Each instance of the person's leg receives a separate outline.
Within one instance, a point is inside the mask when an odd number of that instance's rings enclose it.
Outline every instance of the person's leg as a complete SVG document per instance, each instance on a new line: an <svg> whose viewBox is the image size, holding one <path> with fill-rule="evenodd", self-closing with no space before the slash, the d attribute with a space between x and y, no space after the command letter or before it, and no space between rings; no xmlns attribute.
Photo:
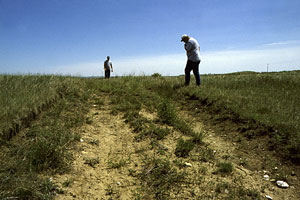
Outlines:
<svg viewBox="0 0 300 200"><path fill-rule="evenodd" d="M185 72L185 85L189 85L190 81L190 73L192 69L192 62L188 60L186 65Z"/></svg>
<svg viewBox="0 0 300 200"><path fill-rule="evenodd" d="M196 85L198 85L198 87L201 83L200 75L199 71L199 67L200 61L198 62L194 62L193 65L193 73L195 77L196 81Z"/></svg>
<svg viewBox="0 0 300 200"><path fill-rule="evenodd" d="M108 74L108 78L110 78L110 70L107 70Z"/></svg>
<svg viewBox="0 0 300 200"><path fill-rule="evenodd" d="M108 74L106 69L105 72L105 79L108 78Z"/></svg>

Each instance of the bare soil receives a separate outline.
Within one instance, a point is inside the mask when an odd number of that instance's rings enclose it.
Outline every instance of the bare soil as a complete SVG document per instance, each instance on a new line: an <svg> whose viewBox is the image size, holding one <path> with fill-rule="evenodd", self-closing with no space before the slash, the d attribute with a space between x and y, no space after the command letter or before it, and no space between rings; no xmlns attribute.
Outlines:
<svg viewBox="0 0 300 200"><path fill-rule="evenodd" d="M266 149L262 151L263 147L255 140L236 139L239 132L219 127L223 126L232 127L232 122L212 125L205 113L194 115L192 111L181 108L180 116L191 123L193 128L197 132L205 132L204 145L194 149L187 158L177 158L174 154L177 140L183 136L175 130L160 142L160 148L166 149L165 154L154 154L154 150L150 146L150 140L144 140L138 143L134 138L136 134L125 121L122 114L112 115L109 96L103 96L104 104L99 106L90 101L90 111L88 115L91 122L74 131L81 133L81 140L76 147L71 149L74 159L71 169L67 174L58 174L53 178L53 182L59 185L64 193L56 195L55 199L120 199L124 200L135 199L155 199L152 195L144 195L141 180L133 174L142 173L145 156L150 156L166 158L173 162L189 163L178 169L186 174L186 179L179 190L171 190L170 199L229 199L230 195L237 196L243 191L251 190L259 192L261 199L265 199L267 194L275 200L300 199L299 168L280 161ZM226 175L217 172L219 162L233 162L234 169L232 173ZM285 178L290 185L287 189L278 188L274 182L280 178ZM143 110L139 114L152 121L157 118L156 114ZM269 175L271 180L265 180L263 175ZM205 158L202 149L207 149Z"/></svg>

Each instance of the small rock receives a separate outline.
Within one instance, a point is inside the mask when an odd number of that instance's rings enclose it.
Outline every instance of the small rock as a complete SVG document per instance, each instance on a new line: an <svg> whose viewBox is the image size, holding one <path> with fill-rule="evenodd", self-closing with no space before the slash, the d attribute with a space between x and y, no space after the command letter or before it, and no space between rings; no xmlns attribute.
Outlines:
<svg viewBox="0 0 300 200"><path fill-rule="evenodd" d="M192 167L192 164L190 163L185 162L185 166Z"/></svg>
<svg viewBox="0 0 300 200"><path fill-rule="evenodd" d="M82 139L80 139L80 142L84 142L84 140Z"/></svg>
<svg viewBox="0 0 300 200"><path fill-rule="evenodd" d="M277 186L281 188L288 188L289 186L286 182L278 180L279 181L276 181Z"/></svg>
<svg viewBox="0 0 300 200"><path fill-rule="evenodd" d="M264 180L269 181L270 179L269 175L264 175Z"/></svg>
<svg viewBox="0 0 300 200"><path fill-rule="evenodd" d="M273 198L271 196L267 195L265 196L268 200L272 200Z"/></svg>
<svg viewBox="0 0 300 200"><path fill-rule="evenodd" d="M278 170L278 167L273 168L276 170Z"/></svg>
<svg viewBox="0 0 300 200"><path fill-rule="evenodd" d="M229 190L227 189L225 189L225 193L228 194L229 194Z"/></svg>
<svg viewBox="0 0 300 200"><path fill-rule="evenodd" d="M119 182L115 183L120 186L122 184Z"/></svg>

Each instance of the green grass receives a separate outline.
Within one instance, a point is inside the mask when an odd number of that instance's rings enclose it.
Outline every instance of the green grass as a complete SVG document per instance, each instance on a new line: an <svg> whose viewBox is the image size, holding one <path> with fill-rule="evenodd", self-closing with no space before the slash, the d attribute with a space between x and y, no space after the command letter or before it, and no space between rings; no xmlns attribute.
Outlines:
<svg viewBox="0 0 300 200"><path fill-rule="evenodd" d="M171 190L176 188L178 189L180 188L180 184L185 180L185 176L186 176L184 172L179 172L172 164L169 160L165 159L150 158L146 158L144 162L143 168L142 172L138 175L141 178L145 191L146 189L145 193L152 196L153 194L153 198L161 200L165 199L169 199L170 194Z"/></svg>
<svg viewBox="0 0 300 200"><path fill-rule="evenodd" d="M40 178L37 174L67 170L71 157L67 150L68 146L79 140L81 136L71 133L71 129L84 123L94 123L85 115L89 109L87 102L91 94L104 94L109 95L113 114L122 113L126 122L130 125L137 134L136 138L141 140L147 137L151 139L151 145L160 147L159 142L174 130L190 138L186 141L182 140L178 141L175 152L181 157L187 157L192 149L201 154L199 160L206 161L213 159L214 154L211 150L201 147L204 133L195 133L191 127L190 122L183 120L178 111L183 108L189 108L201 107L201 111L209 111L219 123L224 120L230 120L240 126L239 131L245 135L238 136L252 139L267 135L270 139L271 146L279 155L300 164L300 70L290 72L266 73L237 73L222 75L202 75L202 84L200 88L194 86L182 87L185 77L164 77L159 75L151 76L113 78L108 80L96 79L84 79L71 77L28 75L0 75L0 104L4 106L0 107L0 143L1 147L0 158L0 199L15 197L22 199L51 199L58 188L46 178ZM145 165L145 175L140 177L158 199L167 197L172 187L166 183L182 180L182 175L177 172L168 160L160 159L149 159ZM150 113L157 114L158 119L152 121L140 115L142 109ZM256 196L256 192L235 189L235 194ZM103 99L95 96L94 103L99 106L103 105ZM219 165L220 171L231 171L232 167ZM115 162L111 167L122 167L125 162ZM8 140L18 133L23 135L17 139ZM163 148L156 148L157 154L164 154ZM159 174L166 172L167 176L159 179ZM154 184L162 184L161 188ZM194 110L191 114L198 112ZM218 190L222 190L221 185Z"/></svg>
<svg viewBox="0 0 300 200"><path fill-rule="evenodd" d="M231 174L233 171L234 167L232 163L230 162L221 162L217 164L218 169L217 172L224 174Z"/></svg>
<svg viewBox="0 0 300 200"><path fill-rule="evenodd" d="M44 76L0 76L5 89L10 87L11 93L5 97L2 92L0 100L9 102L5 108L1 108L4 113L1 113L5 120L1 122L2 137L0 159L0 199L52 199L55 194L60 192L57 186L44 176L39 176L39 173L48 174L67 171L72 158L67 149L75 142L79 141L80 136L70 130L85 123L85 114L88 110L87 101L89 94L84 82L77 78ZM8 140L7 134L5 125L19 134L10 140ZM31 117L31 112L35 112L35 118ZM17 126L19 130L13 128Z"/></svg>
<svg viewBox="0 0 300 200"><path fill-rule="evenodd" d="M74 78L67 77L53 76L42 76L26 75L22 76L6 75L0 75L0 105L4 105L0 107L0 137L4 137L9 138L13 135L17 133L22 127L28 126L31 121L44 109L54 103L57 99L62 97L66 93L72 93L75 87L69 87L69 85L76 84L78 80Z"/></svg>
<svg viewBox="0 0 300 200"><path fill-rule="evenodd" d="M196 144L192 142L194 141L189 140L185 140L181 138L180 138L177 143L175 151L175 155L178 157L188 157L188 156L190 152L191 151L192 151L195 145Z"/></svg>

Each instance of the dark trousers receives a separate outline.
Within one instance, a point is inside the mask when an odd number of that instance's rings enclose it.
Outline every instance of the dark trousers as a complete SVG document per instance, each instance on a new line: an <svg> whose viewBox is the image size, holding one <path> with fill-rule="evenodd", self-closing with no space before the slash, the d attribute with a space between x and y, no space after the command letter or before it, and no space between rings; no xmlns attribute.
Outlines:
<svg viewBox="0 0 300 200"><path fill-rule="evenodd" d="M110 70L105 70L105 78L110 78Z"/></svg>
<svg viewBox="0 0 300 200"><path fill-rule="evenodd" d="M193 73L195 77L196 81L196 85L200 85L201 83L199 71L199 67L200 61L196 62L195 62L188 60L186 65L185 72L185 85L189 85L190 81L190 73L193 69Z"/></svg>

